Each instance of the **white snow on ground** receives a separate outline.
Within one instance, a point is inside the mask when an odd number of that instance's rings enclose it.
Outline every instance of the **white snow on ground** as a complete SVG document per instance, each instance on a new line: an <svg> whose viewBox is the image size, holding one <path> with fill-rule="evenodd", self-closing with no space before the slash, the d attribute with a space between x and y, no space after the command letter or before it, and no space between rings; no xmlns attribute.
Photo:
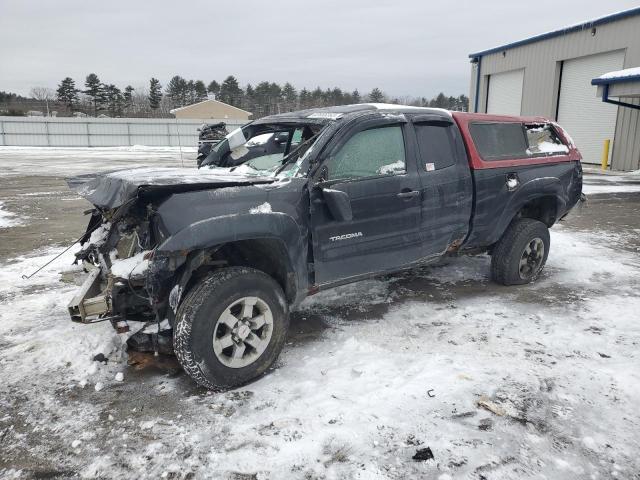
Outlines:
<svg viewBox="0 0 640 480"><path fill-rule="evenodd" d="M17 218L16 214L6 210L4 206L3 202L0 201L0 229L13 227L21 224L22 222L20 218Z"/></svg>
<svg viewBox="0 0 640 480"><path fill-rule="evenodd" d="M640 192L640 182L639 184L619 185L611 184L613 185L591 185L587 184L583 186L583 191L586 195L590 195L610 193L627 193Z"/></svg>
<svg viewBox="0 0 640 480"><path fill-rule="evenodd" d="M117 169L141 167L150 165L174 167L178 166L195 167L196 147L146 147L142 146L124 147L95 147L91 148L71 147L66 148L38 147L12 147L0 146L0 175L38 175L63 177Z"/></svg>
<svg viewBox="0 0 640 480"><path fill-rule="evenodd" d="M372 280L321 293L304 302L293 330L319 316L327 326L320 338L288 344L274 372L247 386L221 395L188 390L185 377L148 381L123 405L135 381L116 375L126 369L122 341L107 324L79 325L67 321L66 304L77 287L57 282L57 271L73 258L70 252L33 280L20 279L58 250L35 253L0 265L0 425L4 455L12 455L16 448L26 448L34 458L46 457L85 477L187 478L247 478L276 479L299 478L481 478L631 478L640 469L637 400L640 393L640 361L638 357L640 294L640 263L637 256L611 248L596 235L573 233L561 227L553 229L551 254L545 272L535 285L507 288L488 283L488 256L451 259L445 265L378 280ZM417 449L429 446L436 459L424 462L410 460ZM138 404L155 399L161 407L139 411ZM476 405L486 397L500 416ZM32 430L54 446L33 443ZM109 363L92 362L95 353L104 353Z"/></svg>
<svg viewBox="0 0 640 480"><path fill-rule="evenodd" d="M582 187L582 192L586 195L593 195L605 193L627 193L640 192L640 182L636 181L634 182L617 179L610 179L606 176L598 177L598 183L585 183Z"/></svg>
<svg viewBox="0 0 640 480"><path fill-rule="evenodd" d="M630 172L614 174L602 174L585 172L584 178L583 191L586 195L613 193L627 193L640 192L640 181L637 172Z"/></svg>
<svg viewBox="0 0 640 480"><path fill-rule="evenodd" d="M57 383L61 385L77 385L94 377L100 369L100 365L91 360L97 350L108 356L114 355L120 362L123 354L121 341L108 324L98 324L87 329L80 325L67 322L62 326L60 321L68 303L79 286L72 284L61 284L59 270L68 270L73 258L73 252L68 252L55 262L54 268L46 269L31 279L22 279L22 274L29 274L48 261L62 249L52 249L27 256L19 257L0 266L0 360L0 368L5 385L18 385L11 382L29 377L34 384L40 381L49 386ZM39 400L44 406L54 406L56 401L54 392L46 390L38 392ZM68 422L75 423L74 418L67 418Z"/></svg>
<svg viewBox="0 0 640 480"><path fill-rule="evenodd" d="M22 278L62 250L47 248L0 264L0 478L31 478L48 466L85 477L158 478L257 478L261 479L406 478L633 478L640 469L640 417L636 408L640 387L640 323L640 258L617 248L617 232L576 233L557 225L553 230L551 254L545 272L535 285L501 288L488 281L488 256L449 259L442 265L341 287L308 298L293 317L292 336L274 371L258 381L228 393L212 394L195 388L187 377L157 373L143 378L127 365L123 338L106 323L84 326L70 322L65 307L79 286L60 282L58 271L69 268L71 251L29 281ZM57 149L14 149L9 155L0 147L0 173L65 175L141 165L180 165L179 152L140 150L87 149L93 158L77 156L79 148L58 155ZM634 188L638 177L585 175L587 193L607 187L606 194ZM411 459L417 448L430 446L436 459L418 463ZM476 402L486 398L500 415L479 407ZM294 335L314 325L317 333L307 336ZM108 363L91 360L101 352Z"/></svg>

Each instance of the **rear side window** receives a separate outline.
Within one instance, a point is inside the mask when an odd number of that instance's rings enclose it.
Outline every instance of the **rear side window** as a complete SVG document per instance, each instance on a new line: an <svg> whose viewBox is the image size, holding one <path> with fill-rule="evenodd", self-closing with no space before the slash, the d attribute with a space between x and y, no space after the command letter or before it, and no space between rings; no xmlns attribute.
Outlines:
<svg viewBox="0 0 640 480"><path fill-rule="evenodd" d="M533 124L529 125L525 125L525 129L528 142L528 154L532 156L544 156L558 154L566 154L569 150L567 146L563 144L555 130L548 124Z"/></svg>
<svg viewBox="0 0 640 480"><path fill-rule="evenodd" d="M562 141L552 126L548 124L495 123L473 123L468 126L477 149L483 159L488 161L505 159L538 157L567 154L570 150Z"/></svg>
<svg viewBox="0 0 640 480"><path fill-rule="evenodd" d="M451 166L455 164L455 149L450 125L444 125L424 123L422 124L414 124L421 160L422 168L428 171L441 169Z"/></svg>
<svg viewBox="0 0 640 480"><path fill-rule="evenodd" d="M522 124L518 123L470 123L469 129L474 141L476 147L484 160L495 160L515 158L524 158L528 157L527 150L527 142Z"/></svg>
<svg viewBox="0 0 640 480"><path fill-rule="evenodd" d="M406 173L404 140L401 126L389 126L359 132L352 136L329 161L325 164L328 170L328 180L343 179L353 179L389 175L401 174Z"/></svg>

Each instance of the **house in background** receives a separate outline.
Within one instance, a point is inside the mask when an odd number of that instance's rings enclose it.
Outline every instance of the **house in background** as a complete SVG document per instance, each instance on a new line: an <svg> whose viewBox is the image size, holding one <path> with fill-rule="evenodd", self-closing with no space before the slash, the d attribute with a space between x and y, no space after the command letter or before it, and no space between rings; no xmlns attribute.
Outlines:
<svg viewBox="0 0 640 480"><path fill-rule="evenodd" d="M209 99L194 104L181 107L170 110L170 113L174 115L177 119L186 119L209 120L213 119L220 120L235 120L248 121L252 113L214 99Z"/></svg>
<svg viewBox="0 0 640 480"><path fill-rule="evenodd" d="M605 140L610 140L609 163L613 170L636 170L640 168L640 75L634 75L640 65L640 6L632 9L514 42L509 44L470 54L472 64L471 79L470 110L476 112L515 115L539 115L554 119L570 133L583 156L583 163L600 164Z"/></svg>

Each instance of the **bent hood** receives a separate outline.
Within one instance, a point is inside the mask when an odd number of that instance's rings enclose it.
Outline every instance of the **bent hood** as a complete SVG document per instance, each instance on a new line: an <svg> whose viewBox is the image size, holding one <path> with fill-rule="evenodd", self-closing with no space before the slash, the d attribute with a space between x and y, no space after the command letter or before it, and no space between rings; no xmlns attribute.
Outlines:
<svg viewBox="0 0 640 480"><path fill-rule="evenodd" d="M114 171L100 174L92 174L73 177L66 180L70 188L99 208L108 209L116 208L132 199L147 195L159 195L214 188L272 183L275 179L271 177L235 174L231 172L214 169L144 167L140 168Z"/></svg>

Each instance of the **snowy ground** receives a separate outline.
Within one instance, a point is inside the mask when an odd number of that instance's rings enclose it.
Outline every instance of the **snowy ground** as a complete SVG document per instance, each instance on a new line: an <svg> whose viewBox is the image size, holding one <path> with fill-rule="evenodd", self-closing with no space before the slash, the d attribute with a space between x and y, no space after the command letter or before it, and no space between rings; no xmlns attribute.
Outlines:
<svg viewBox="0 0 640 480"><path fill-rule="evenodd" d="M0 228L8 228L16 226L20 224L21 220L18 218L16 218L16 214L5 210L3 202L0 202Z"/></svg>
<svg viewBox="0 0 640 480"><path fill-rule="evenodd" d="M121 168L134 168L144 166L195 166L197 147L157 147L135 146L133 147L96 147L90 148L68 147L49 148L41 147L0 147L0 176L23 175L64 176L81 174Z"/></svg>
<svg viewBox="0 0 640 480"><path fill-rule="evenodd" d="M69 269L70 252L30 281L19 278L61 251L65 238L44 215L68 226L67 241L77 236L82 224L73 222L86 206L66 192L57 172L65 164L61 158L51 172L44 166L34 179L32 170L13 165L12 182L0 181L0 201L20 224L0 229L0 241L12 244L0 251L0 478L189 478L270 479L529 478L640 478L640 415L636 405L640 393L639 322L640 302L640 194L613 189L592 196L587 204L552 231L552 248L546 270L535 285L499 288L488 280L489 259L485 256L450 259L443 265L350 285L309 298L293 316L290 339L274 371L243 389L213 395L195 386L170 357L127 359L122 340L106 325L81 326L68 321L65 305L77 287L58 272ZM589 187L633 185L627 179L605 180L589 176ZM417 449L430 447L435 459L421 462L411 460ZM68 210L59 214L49 208L52 197L67 199ZM105 168L121 164L108 153L98 158ZM106 362L92 361L95 354L104 354ZM70 171L76 158L67 158Z"/></svg>

